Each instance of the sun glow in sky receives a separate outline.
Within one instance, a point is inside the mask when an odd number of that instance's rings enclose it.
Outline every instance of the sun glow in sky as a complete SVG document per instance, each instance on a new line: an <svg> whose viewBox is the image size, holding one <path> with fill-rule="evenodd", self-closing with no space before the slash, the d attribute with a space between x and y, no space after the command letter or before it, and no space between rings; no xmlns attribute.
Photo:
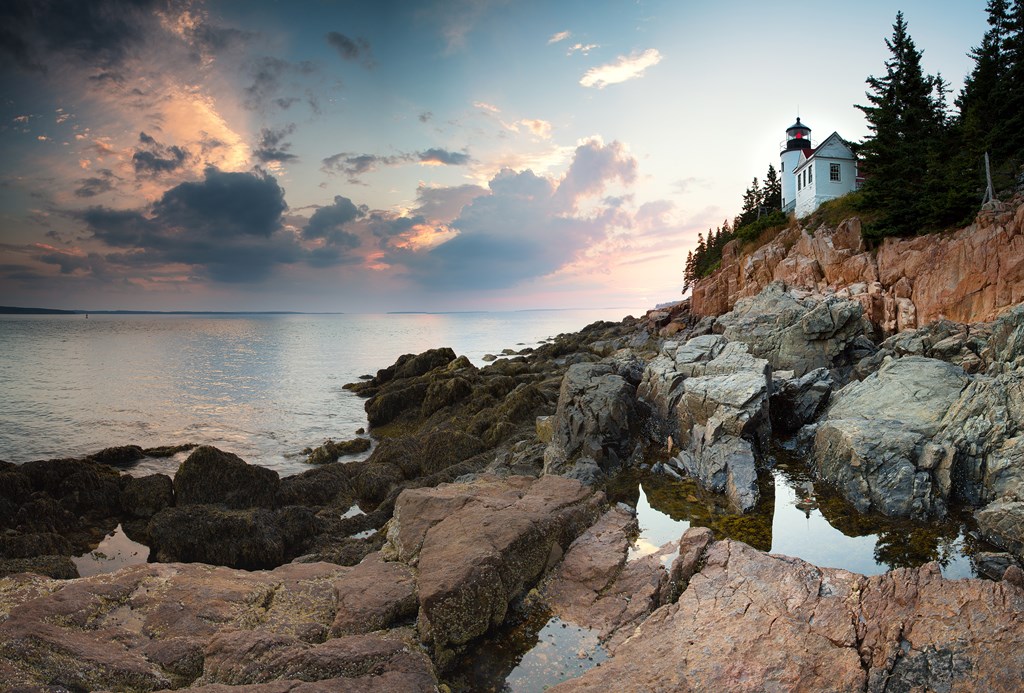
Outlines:
<svg viewBox="0 0 1024 693"><path fill-rule="evenodd" d="M855 141L868 134L860 111L867 75L881 74L896 10L903 10L928 72L941 72L958 92L985 29L984 2L785 3L760 1L508 2L493 0L328 3L225 0L7 0L0 13L0 304L65 308L351 311L634 306L679 299L685 257L700 233L737 214L743 190L777 160L779 143L798 112L817 142L833 132Z"/></svg>

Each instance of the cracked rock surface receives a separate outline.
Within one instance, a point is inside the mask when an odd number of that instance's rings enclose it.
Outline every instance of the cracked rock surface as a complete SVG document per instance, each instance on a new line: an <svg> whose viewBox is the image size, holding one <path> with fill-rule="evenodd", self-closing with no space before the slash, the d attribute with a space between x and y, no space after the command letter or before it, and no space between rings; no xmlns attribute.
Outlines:
<svg viewBox="0 0 1024 693"><path fill-rule="evenodd" d="M934 563L915 569L899 569L881 576L865 577L837 569L819 568L798 559L762 553L738 541L719 541L707 548L704 568L694 575L677 603L658 608L616 651L612 661L551 689L559 692L608 690L608 681L628 682L627 690L716 691L811 690L815 691L1018 690L1024 668L1024 590L1007 582L943 579Z"/></svg>

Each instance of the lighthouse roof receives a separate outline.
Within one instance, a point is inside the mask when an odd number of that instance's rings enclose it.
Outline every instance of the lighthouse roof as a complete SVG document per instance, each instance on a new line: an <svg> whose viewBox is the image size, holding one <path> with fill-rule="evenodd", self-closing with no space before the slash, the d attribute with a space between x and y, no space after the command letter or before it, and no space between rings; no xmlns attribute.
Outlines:
<svg viewBox="0 0 1024 693"><path fill-rule="evenodd" d="M787 131L795 129L805 129L810 130L810 127L802 123L799 117L797 117L796 122L788 128L787 127Z"/></svg>

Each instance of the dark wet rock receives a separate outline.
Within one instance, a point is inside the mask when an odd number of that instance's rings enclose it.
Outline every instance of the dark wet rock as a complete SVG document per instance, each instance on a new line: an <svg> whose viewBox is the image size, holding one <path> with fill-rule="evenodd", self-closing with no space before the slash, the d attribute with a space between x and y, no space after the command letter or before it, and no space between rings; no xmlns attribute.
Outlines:
<svg viewBox="0 0 1024 693"><path fill-rule="evenodd" d="M1011 690L1018 686L1024 659L1024 592L1012 585L981 580L944 580L933 563L918 569L899 569L879 576L865 577L834 569L818 568L797 559L761 553L739 542L725 541L712 544L705 555L706 565L694 575L677 603L657 609L615 653L611 660L581 676L554 687L553 691L605 691L609 681L627 681L634 690L734 690L740 681L744 690Z"/></svg>
<svg viewBox="0 0 1024 693"><path fill-rule="evenodd" d="M85 550L87 544L77 542L73 544L66 536L53 532L16 532L0 535L0 556L8 558L31 558L42 555L55 555L70 556Z"/></svg>
<svg viewBox="0 0 1024 693"><path fill-rule="evenodd" d="M125 514L132 518L149 518L163 509L174 505L174 487L171 478L163 474L155 474L142 477L126 477L123 482L121 498L121 504Z"/></svg>
<svg viewBox="0 0 1024 693"><path fill-rule="evenodd" d="M593 476L593 467L604 473L610 473L624 465L633 453L641 421L641 415L637 408L634 386L615 373L610 364L576 364L568 369L561 386L553 427L552 439L545 453L544 473L588 478ZM581 460L580 469L573 470Z"/></svg>
<svg viewBox="0 0 1024 693"><path fill-rule="evenodd" d="M688 449L682 450L677 457L679 466L707 490L726 495L735 512L743 513L753 509L756 505L760 496L757 481L757 464L753 448L748 441L729 434L720 434L720 429L695 426L694 430L700 434L694 436Z"/></svg>
<svg viewBox="0 0 1024 693"><path fill-rule="evenodd" d="M604 498L577 481L556 476L499 478L483 475L471 482L404 491L397 500L384 555L418 568L419 611L418 626L421 639L431 647L435 661L442 669L450 664L455 651L504 621L510 603L530 588L581 532L595 520Z"/></svg>
<svg viewBox="0 0 1024 693"><path fill-rule="evenodd" d="M1018 566L1018 562L1010 553L1004 552L993 552L979 551L972 555L972 561L979 575L994 580L1001 580L1010 566Z"/></svg>
<svg viewBox="0 0 1024 693"><path fill-rule="evenodd" d="M265 468L248 464L237 456L210 446L201 446L191 453L179 468L174 478L175 499L178 506L202 504L222 504L229 508L273 507L280 482L278 472Z"/></svg>
<svg viewBox="0 0 1024 693"><path fill-rule="evenodd" d="M356 438L347 441L335 442L329 439L322 445L310 451L307 457L307 462L311 464L328 464L336 461L343 455L350 455L364 452L370 448L372 444L369 438Z"/></svg>
<svg viewBox="0 0 1024 693"><path fill-rule="evenodd" d="M473 390L470 381L462 377L455 377L431 383L427 388L421 407L423 416L429 416L441 408L453 405L471 394Z"/></svg>
<svg viewBox="0 0 1024 693"><path fill-rule="evenodd" d="M803 426L814 421L823 413L833 388L833 382L829 371L823 367L807 373L803 377L782 379L773 373L772 392L770 398L770 415L773 434L790 435L797 432Z"/></svg>
<svg viewBox="0 0 1024 693"><path fill-rule="evenodd" d="M436 368L445 366L456 359L454 351L447 347L425 351L420 354L406 354L399 357L393 365L378 371L374 377L366 381L348 384L344 386L362 396L373 396L385 384L395 380L413 378L426 374Z"/></svg>
<svg viewBox="0 0 1024 693"><path fill-rule="evenodd" d="M161 446L143 449L143 453L146 457L161 458L171 457L180 453L190 451L199 446L195 442L175 445L165 446Z"/></svg>
<svg viewBox="0 0 1024 693"><path fill-rule="evenodd" d="M44 461L32 461L19 466L18 471L29 479L34 493L44 494L55 501L60 507L72 514L92 519L117 517L120 513L120 474L113 468L89 460L56 459Z"/></svg>
<svg viewBox="0 0 1024 693"><path fill-rule="evenodd" d="M75 563L67 556L59 555L41 555L27 558L16 558L0 559L0 577L27 572L45 576L56 579L71 579L80 577Z"/></svg>
<svg viewBox="0 0 1024 693"><path fill-rule="evenodd" d="M98 463L116 467L127 467L144 458L145 454L142 448L136 445L123 446L106 448L87 457L89 459Z"/></svg>
<svg viewBox="0 0 1024 693"><path fill-rule="evenodd" d="M156 514L150 521L146 531L153 558L162 562L198 562L252 570L277 567L290 557L303 554L302 541L310 539L316 528L311 510L286 508L276 512L265 509L229 510L209 505L193 505L168 508Z"/></svg>

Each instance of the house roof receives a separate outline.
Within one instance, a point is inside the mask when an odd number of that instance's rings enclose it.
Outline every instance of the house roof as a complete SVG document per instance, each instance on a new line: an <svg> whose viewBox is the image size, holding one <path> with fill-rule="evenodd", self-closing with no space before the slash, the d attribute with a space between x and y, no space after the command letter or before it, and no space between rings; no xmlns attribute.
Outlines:
<svg viewBox="0 0 1024 693"><path fill-rule="evenodd" d="M802 150L804 155L794 169L794 173L801 168L818 153L821 152L832 142L839 144L850 155L846 158L854 159L856 158L852 151L842 138L838 134L837 132L833 132L814 149ZM829 159L834 157L825 157Z"/></svg>

